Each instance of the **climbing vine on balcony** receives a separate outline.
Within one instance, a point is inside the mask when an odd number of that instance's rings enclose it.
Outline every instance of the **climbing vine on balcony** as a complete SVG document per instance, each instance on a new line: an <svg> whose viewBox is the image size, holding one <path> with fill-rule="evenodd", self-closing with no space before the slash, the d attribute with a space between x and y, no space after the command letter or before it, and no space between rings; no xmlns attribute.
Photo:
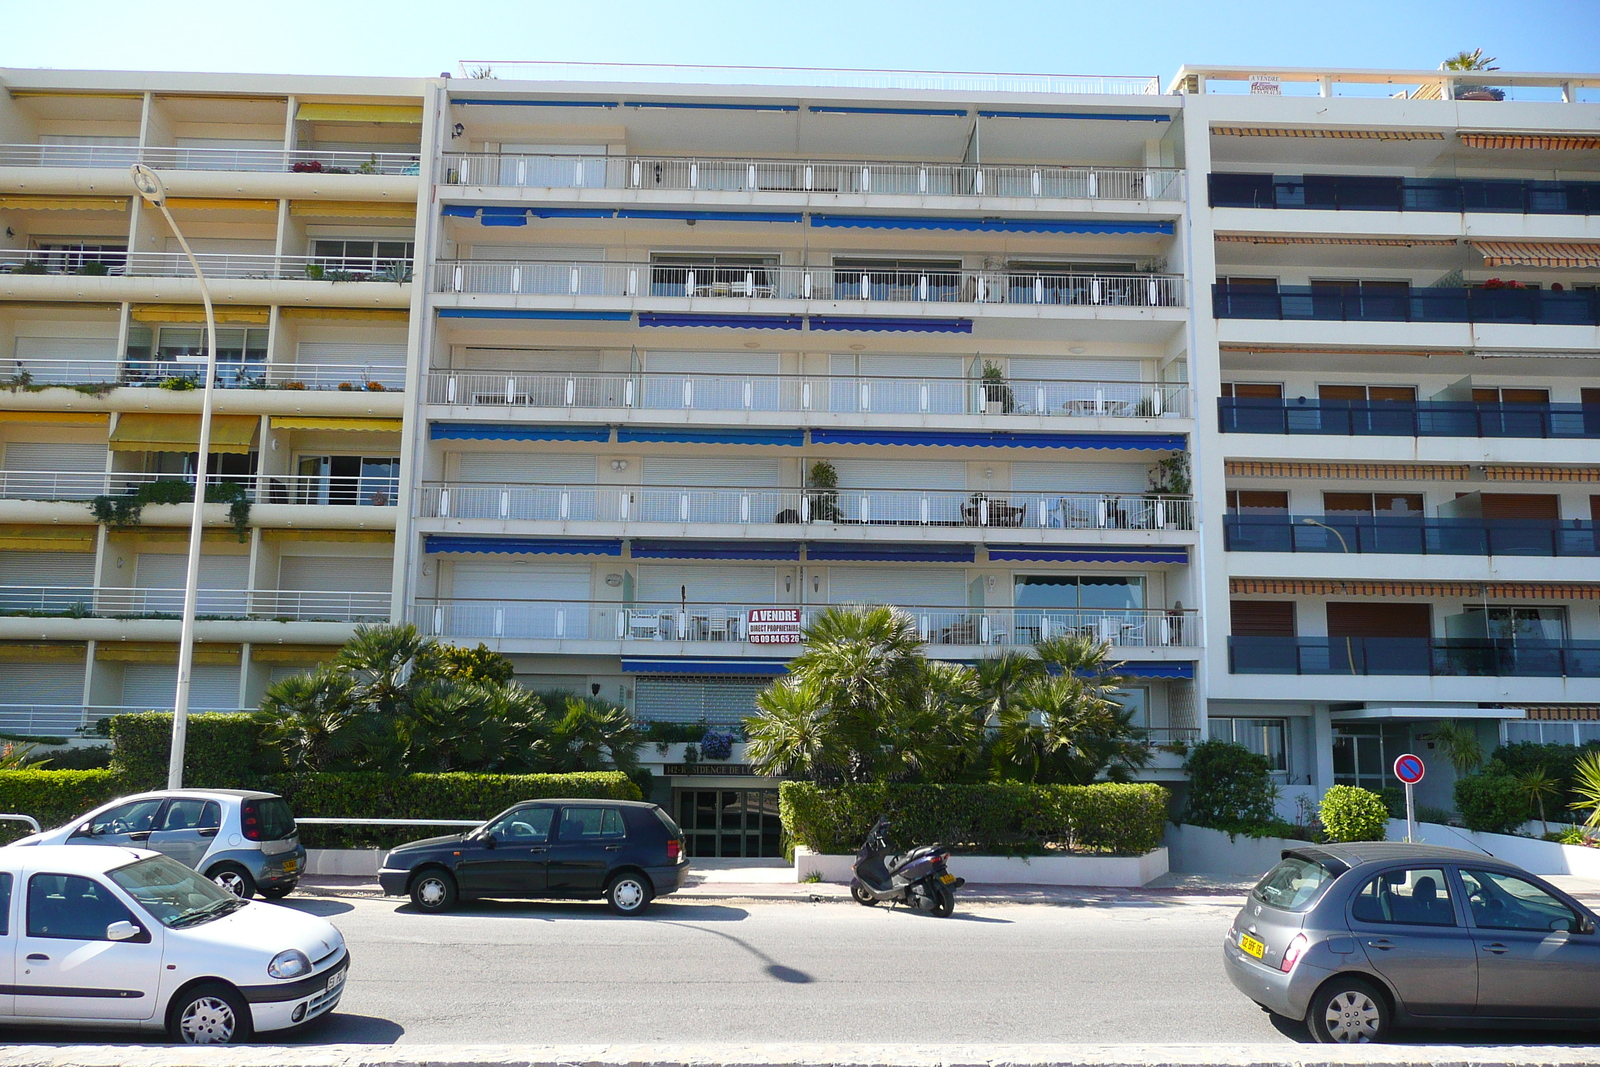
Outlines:
<svg viewBox="0 0 1600 1067"><path fill-rule="evenodd" d="M148 504L169 504L190 503L193 499L193 484L189 481L174 479L161 479L140 486L128 493L94 496L88 504L96 521L116 530L140 525L143 507ZM239 483L228 481L207 481L205 503L230 503L229 520L241 543L247 540L251 506L246 489Z"/></svg>

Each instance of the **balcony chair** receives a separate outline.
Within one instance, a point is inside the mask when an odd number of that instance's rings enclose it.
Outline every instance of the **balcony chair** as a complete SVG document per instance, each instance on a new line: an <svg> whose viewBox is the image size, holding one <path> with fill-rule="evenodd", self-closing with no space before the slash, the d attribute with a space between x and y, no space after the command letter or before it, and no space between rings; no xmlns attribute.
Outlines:
<svg viewBox="0 0 1600 1067"><path fill-rule="evenodd" d="M662 640L661 617L659 612L646 612L630 611L628 617L628 635L631 639Z"/></svg>

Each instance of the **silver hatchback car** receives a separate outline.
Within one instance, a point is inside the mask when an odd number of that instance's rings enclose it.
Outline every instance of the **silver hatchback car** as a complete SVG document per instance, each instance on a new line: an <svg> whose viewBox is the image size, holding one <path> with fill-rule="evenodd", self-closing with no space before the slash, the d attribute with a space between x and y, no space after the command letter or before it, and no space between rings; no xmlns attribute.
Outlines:
<svg viewBox="0 0 1600 1067"><path fill-rule="evenodd" d="M1434 846L1399 843L1365 843L1341 845L1310 845L1284 850L1281 862L1258 882L1223 940L1224 967L1235 987L1267 1010L1306 1023L1317 1041L1358 1043L1384 1040L1394 1026L1458 1027L1501 1026L1585 1028L1600 1025L1600 942L1594 914L1567 894L1514 865L1485 854Z"/></svg>

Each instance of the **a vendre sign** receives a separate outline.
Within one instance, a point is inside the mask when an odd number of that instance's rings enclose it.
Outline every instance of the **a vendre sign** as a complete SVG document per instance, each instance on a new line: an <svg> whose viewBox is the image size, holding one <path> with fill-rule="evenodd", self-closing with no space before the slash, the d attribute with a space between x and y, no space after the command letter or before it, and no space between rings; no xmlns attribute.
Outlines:
<svg viewBox="0 0 1600 1067"><path fill-rule="evenodd" d="M800 608L765 608L749 610L746 631L747 641L752 644L799 644L801 636Z"/></svg>

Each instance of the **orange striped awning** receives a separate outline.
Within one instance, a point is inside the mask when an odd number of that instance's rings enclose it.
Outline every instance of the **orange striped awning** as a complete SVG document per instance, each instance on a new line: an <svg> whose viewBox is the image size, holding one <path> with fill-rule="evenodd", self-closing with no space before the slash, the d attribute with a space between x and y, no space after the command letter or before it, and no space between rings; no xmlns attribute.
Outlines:
<svg viewBox="0 0 1600 1067"><path fill-rule="evenodd" d="M1255 127L1248 126L1211 126L1212 135L1243 137L1272 137L1398 141L1445 140L1444 133L1427 131L1351 129Z"/></svg>
<svg viewBox="0 0 1600 1067"><path fill-rule="evenodd" d="M1485 478L1490 481L1545 482L1560 482L1577 483L1600 482L1600 467L1590 466L1557 467L1521 465L1491 465L1485 467Z"/></svg>
<svg viewBox="0 0 1600 1067"><path fill-rule="evenodd" d="M1470 479L1471 471L1469 465L1335 463L1257 461L1227 461L1226 475L1238 477L1391 480L1421 480L1464 481Z"/></svg>
<svg viewBox="0 0 1600 1067"><path fill-rule="evenodd" d="M1591 721L1600 720L1600 705L1544 705L1542 706L1525 706L1526 718L1530 720L1555 721Z"/></svg>
<svg viewBox="0 0 1600 1067"><path fill-rule="evenodd" d="M1525 135L1503 134L1463 134L1459 135L1462 144L1468 147L1484 149L1518 149L1570 151L1600 149L1600 136L1588 135Z"/></svg>
<svg viewBox="0 0 1600 1067"><path fill-rule="evenodd" d="M1483 257L1486 266L1524 266L1554 268L1589 268L1600 267L1600 242L1527 242L1475 241L1474 246Z"/></svg>
<svg viewBox="0 0 1600 1067"><path fill-rule="evenodd" d="M1269 578L1231 578L1230 593L1238 595L1369 596L1517 600L1549 600L1572 601L1600 600L1600 584L1584 583L1493 582L1489 583L1385 580L1356 580Z"/></svg>
<svg viewBox="0 0 1600 1067"><path fill-rule="evenodd" d="M1337 237L1332 236L1268 235L1229 233L1217 233L1214 238L1217 243L1237 243L1257 245L1326 245L1392 247L1453 247L1459 243L1455 238Z"/></svg>

